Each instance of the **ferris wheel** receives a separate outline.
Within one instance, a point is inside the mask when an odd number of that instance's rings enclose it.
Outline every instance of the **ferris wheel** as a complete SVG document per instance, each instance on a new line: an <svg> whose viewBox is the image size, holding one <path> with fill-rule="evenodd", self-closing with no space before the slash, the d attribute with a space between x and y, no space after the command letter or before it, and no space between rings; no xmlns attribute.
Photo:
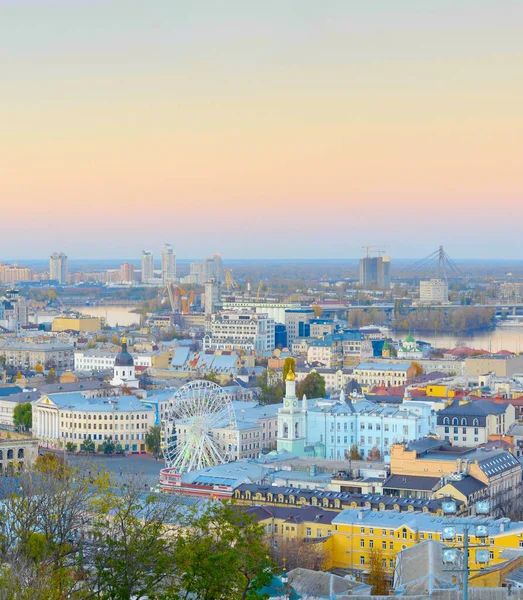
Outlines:
<svg viewBox="0 0 523 600"><path fill-rule="evenodd" d="M182 472L197 470L217 464L228 462L232 453L231 440L227 439L226 432L222 432L222 440L218 439L217 429L231 430L236 428L236 418L231 398L222 387L210 381L202 380L195 380L184 385L174 394L169 403L168 412L164 424L165 456L167 467Z"/></svg>

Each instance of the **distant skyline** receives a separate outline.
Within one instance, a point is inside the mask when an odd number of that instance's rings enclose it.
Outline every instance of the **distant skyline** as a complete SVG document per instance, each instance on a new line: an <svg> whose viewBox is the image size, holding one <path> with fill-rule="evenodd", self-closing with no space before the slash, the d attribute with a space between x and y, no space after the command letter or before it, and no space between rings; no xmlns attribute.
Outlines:
<svg viewBox="0 0 523 600"><path fill-rule="evenodd" d="M53 251L63 251L71 258L139 257L142 249L151 249L158 258L164 242L171 243L179 259L221 254L225 260L236 258L360 258L363 245L381 245L394 258L423 258L442 244L452 258L523 258L523 172L523 80L522 1L455 0L332 0L198 1L80 0L5 0L0 3L0 48L2 52L2 143L0 147L0 191L2 222L0 260L46 259Z"/></svg>

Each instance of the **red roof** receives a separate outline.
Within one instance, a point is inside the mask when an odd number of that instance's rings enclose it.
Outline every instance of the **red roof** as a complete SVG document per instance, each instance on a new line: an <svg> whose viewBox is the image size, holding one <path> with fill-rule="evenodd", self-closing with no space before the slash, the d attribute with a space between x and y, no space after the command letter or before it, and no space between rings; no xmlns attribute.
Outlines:
<svg viewBox="0 0 523 600"><path fill-rule="evenodd" d="M495 353L497 355L515 355L515 353L507 350L501 350Z"/></svg>

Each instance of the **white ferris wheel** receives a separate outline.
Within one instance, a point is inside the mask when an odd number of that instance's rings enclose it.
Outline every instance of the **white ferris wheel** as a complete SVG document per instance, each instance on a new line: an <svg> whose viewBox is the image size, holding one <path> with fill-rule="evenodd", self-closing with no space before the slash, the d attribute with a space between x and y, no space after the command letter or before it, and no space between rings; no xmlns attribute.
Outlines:
<svg viewBox="0 0 523 600"><path fill-rule="evenodd" d="M218 439L215 429L227 429L231 430L236 428L236 418L231 398L222 387L213 382L204 380L195 380L184 385L175 393L169 402L168 412L164 424L164 433L166 466L181 473L200 469L217 464L228 462L232 452L227 436Z"/></svg>

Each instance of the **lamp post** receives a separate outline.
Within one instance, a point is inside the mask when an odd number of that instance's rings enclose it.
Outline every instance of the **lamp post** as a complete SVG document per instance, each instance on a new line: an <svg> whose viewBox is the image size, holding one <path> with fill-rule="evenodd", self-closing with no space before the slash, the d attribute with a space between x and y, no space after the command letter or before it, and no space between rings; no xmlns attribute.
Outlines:
<svg viewBox="0 0 523 600"><path fill-rule="evenodd" d="M488 535L488 527L483 524L473 525L469 522L461 523L456 520L449 519L448 524L443 527L441 537L442 541L452 542L456 537L456 525L461 525L463 536L463 546L453 546L443 550L443 562L449 564L456 563L458 555L456 549L463 550L463 569L449 569L450 571L463 573L463 581L462 586L463 596L463 600L468 600L468 590L469 578L471 570L469 566L469 553L471 547L481 548L475 552L476 563L487 564L489 557L489 552L486 548L486 542ZM457 512L457 507L456 502L450 500L442 502L442 508L445 515L451 516L455 516ZM490 505L489 501L480 501L475 504L475 509L476 515L488 515L490 511ZM471 533L480 540L481 544L470 544L470 538Z"/></svg>

